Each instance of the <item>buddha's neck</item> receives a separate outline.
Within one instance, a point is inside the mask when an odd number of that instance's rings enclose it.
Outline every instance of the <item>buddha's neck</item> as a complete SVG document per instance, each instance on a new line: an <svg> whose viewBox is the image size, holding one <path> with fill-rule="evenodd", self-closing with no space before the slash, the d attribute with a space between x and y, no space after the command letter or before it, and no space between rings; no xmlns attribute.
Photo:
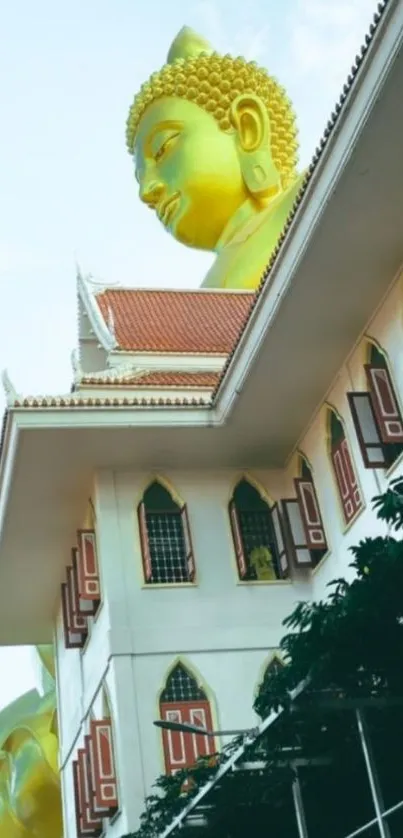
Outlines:
<svg viewBox="0 0 403 838"><path fill-rule="evenodd" d="M229 220L220 237L214 251L218 254L226 247L231 244L232 241L237 235L249 222L272 204L276 203L281 193L277 193L276 198L270 198L265 201L257 201L252 198L248 198L239 208Z"/></svg>
<svg viewBox="0 0 403 838"><path fill-rule="evenodd" d="M229 220L226 225L216 245L215 251L218 255L226 246L230 244L232 240L236 235L248 222L251 218L259 212L258 206L254 207L254 203L251 199L247 199L239 208Z"/></svg>

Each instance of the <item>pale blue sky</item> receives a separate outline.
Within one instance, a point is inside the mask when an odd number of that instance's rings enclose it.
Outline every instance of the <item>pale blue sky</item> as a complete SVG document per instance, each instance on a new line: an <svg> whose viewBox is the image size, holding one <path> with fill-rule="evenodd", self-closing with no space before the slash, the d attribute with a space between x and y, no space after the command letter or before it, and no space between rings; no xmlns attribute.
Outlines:
<svg viewBox="0 0 403 838"><path fill-rule="evenodd" d="M125 148L125 119L134 94L149 74L163 65L170 43L184 23L200 31L219 51L242 54L268 68L286 87L298 113L301 136L301 165L307 165L365 33L376 4L373 0L244 0L159 0L14 0L0 5L0 99L1 103L0 165L0 365L7 368L18 391L26 393L66 392L70 385L70 353L76 341L75 263L101 281L128 285L189 287L199 285L211 261L209 256L179 246L159 225L154 216L138 201L131 163ZM27 649L0 651L0 707L34 683L34 674Z"/></svg>

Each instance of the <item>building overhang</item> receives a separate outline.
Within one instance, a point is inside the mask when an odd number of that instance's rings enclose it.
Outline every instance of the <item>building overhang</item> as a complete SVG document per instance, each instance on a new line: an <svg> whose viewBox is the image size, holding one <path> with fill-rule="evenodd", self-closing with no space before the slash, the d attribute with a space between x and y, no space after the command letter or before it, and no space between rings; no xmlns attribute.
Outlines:
<svg viewBox="0 0 403 838"><path fill-rule="evenodd" d="M403 4L389 3L373 42L346 101L277 258L238 343L213 403L183 404L122 400L80 402L80 397L13 402L6 418L0 464L0 644L49 642L52 635L52 618L59 587L96 469L146 470L281 467L296 445L339 370L400 269L403 261L403 217L400 211L403 182L401 155L403 128L402 90L403 86Z"/></svg>

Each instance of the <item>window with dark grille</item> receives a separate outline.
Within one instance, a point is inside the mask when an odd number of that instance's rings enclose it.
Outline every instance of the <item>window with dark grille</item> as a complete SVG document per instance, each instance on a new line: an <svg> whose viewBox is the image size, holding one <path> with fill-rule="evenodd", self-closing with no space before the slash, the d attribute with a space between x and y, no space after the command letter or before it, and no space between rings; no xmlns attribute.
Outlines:
<svg viewBox="0 0 403 838"><path fill-rule="evenodd" d="M246 572L242 577L245 581L262 579L266 578L263 566L264 562L258 557L266 555L273 569L276 578L280 578L277 547L269 506L261 497L257 490L247 480L242 480L234 491L233 500L237 514L246 568Z"/></svg>
<svg viewBox="0 0 403 838"><path fill-rule="evenodd" d="M165 687L161 695L161 703L172 703L190 701L203 701L207 700L205 693L198 685L196 679L192 677L182 664L177 664L167 679Z"/></svg>
<svg viewBox="0 0 403 838"><path fill-rule="evenodd" d="M165 488L159 482L155 482L145 491L143 499L145 511L146 532L151 569L151 576L147 581L151 583L180 583L189 581L189 569L183 525L182 511Z"/></svg>

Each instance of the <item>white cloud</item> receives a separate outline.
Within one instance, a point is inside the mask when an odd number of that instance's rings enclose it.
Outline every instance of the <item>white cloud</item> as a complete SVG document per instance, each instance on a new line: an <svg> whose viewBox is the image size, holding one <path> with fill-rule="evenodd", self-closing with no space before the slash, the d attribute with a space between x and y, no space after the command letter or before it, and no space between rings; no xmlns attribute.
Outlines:
<svg viewBox="0 0 403 838"><path fill-rule="evenodd" d="M290 59L295 73L315 77L316 86L330 85L334 88L342 86L367 31L374 11L374 0L340 0L336 3L331 0L297 0L289 14L288 23L290 34Z"/></svg>
<svg viewBox="0 0 403 838"><path fill-rule="evenodd" d="M232 17L232 21L228 21L228 16L220 7L219 0L200 0L195 5L192 16L195 22L194 26L213 46L220 53L228 53L234 56L241 55L247 59L257 61L267 52L270 29L270 21L264 26L259 23L260 17L259 10L262 5L258 2L249 2L246 9L244 5L235 7Z"/></svg>

